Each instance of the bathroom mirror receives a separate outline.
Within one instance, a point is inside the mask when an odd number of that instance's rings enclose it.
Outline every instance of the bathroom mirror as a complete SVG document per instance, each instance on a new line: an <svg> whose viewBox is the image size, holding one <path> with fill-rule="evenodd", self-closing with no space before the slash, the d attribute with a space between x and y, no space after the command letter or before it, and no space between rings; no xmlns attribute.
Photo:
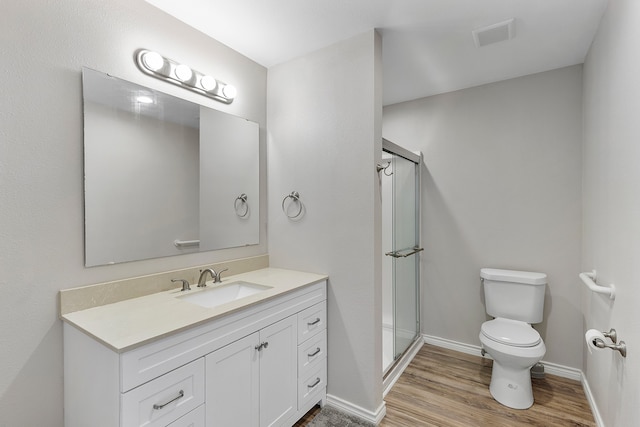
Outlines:
<svg viewBox="0 0 640 427"><path fill-rule="evenodd" d="M85 266L93 266L249 245L259 244L259 125L255 123L84 67L82 74L84 110L85 257Z"/></svg>

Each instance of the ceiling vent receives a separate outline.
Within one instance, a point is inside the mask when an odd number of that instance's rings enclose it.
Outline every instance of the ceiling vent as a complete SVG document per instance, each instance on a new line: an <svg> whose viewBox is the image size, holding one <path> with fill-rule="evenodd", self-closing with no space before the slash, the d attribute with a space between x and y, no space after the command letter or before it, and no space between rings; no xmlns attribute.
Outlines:
<svg viewBox="0 0 640 427"><path fill-rule="evenodd" d="M473 36L476 47L482 47L491 44L509 40L515 37L514 18L498 23L477 29L472 31Z"/></svg>

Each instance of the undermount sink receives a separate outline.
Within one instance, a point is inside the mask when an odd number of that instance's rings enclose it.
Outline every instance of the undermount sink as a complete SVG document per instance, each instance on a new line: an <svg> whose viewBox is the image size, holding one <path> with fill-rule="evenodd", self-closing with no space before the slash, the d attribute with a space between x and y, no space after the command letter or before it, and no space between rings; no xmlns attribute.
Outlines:
<svg viewBox="0 0 640 427"><path fill-rule="evenodd" d="M272 288L271 287L242 281L237 281L230 283L213 287L208 287L201 291L178 296L177 298L206 308L210 308L237 300Z"/></svg>

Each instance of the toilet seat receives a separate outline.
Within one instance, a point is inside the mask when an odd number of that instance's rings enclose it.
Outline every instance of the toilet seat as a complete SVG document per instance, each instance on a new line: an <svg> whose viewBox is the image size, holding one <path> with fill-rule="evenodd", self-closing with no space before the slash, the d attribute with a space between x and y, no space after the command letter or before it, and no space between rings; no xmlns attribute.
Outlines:
<svg viewBox="0 0 640 427"><path fill-rule="evenodd" d="M484 322L481 327L481 334L491 340L506 345L517 347L532 347L537 345L541 342L541 338L538 332L528 324L524 322L508 319L497 318L490 321Z"/></svg>

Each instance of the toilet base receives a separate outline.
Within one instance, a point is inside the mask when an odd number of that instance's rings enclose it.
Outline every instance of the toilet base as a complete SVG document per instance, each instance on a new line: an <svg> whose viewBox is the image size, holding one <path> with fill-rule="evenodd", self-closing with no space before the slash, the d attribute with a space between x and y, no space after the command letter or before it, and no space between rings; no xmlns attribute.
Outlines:
<svg viewBox="0 0 640 427"><path fill-rule="evenodd" d="M503 367L494 360L490 386L490 392L496 401L508 407L515 409L527 409L533 405L534 401L532 389L530 373L529 369L511 369Z"/></svg>

